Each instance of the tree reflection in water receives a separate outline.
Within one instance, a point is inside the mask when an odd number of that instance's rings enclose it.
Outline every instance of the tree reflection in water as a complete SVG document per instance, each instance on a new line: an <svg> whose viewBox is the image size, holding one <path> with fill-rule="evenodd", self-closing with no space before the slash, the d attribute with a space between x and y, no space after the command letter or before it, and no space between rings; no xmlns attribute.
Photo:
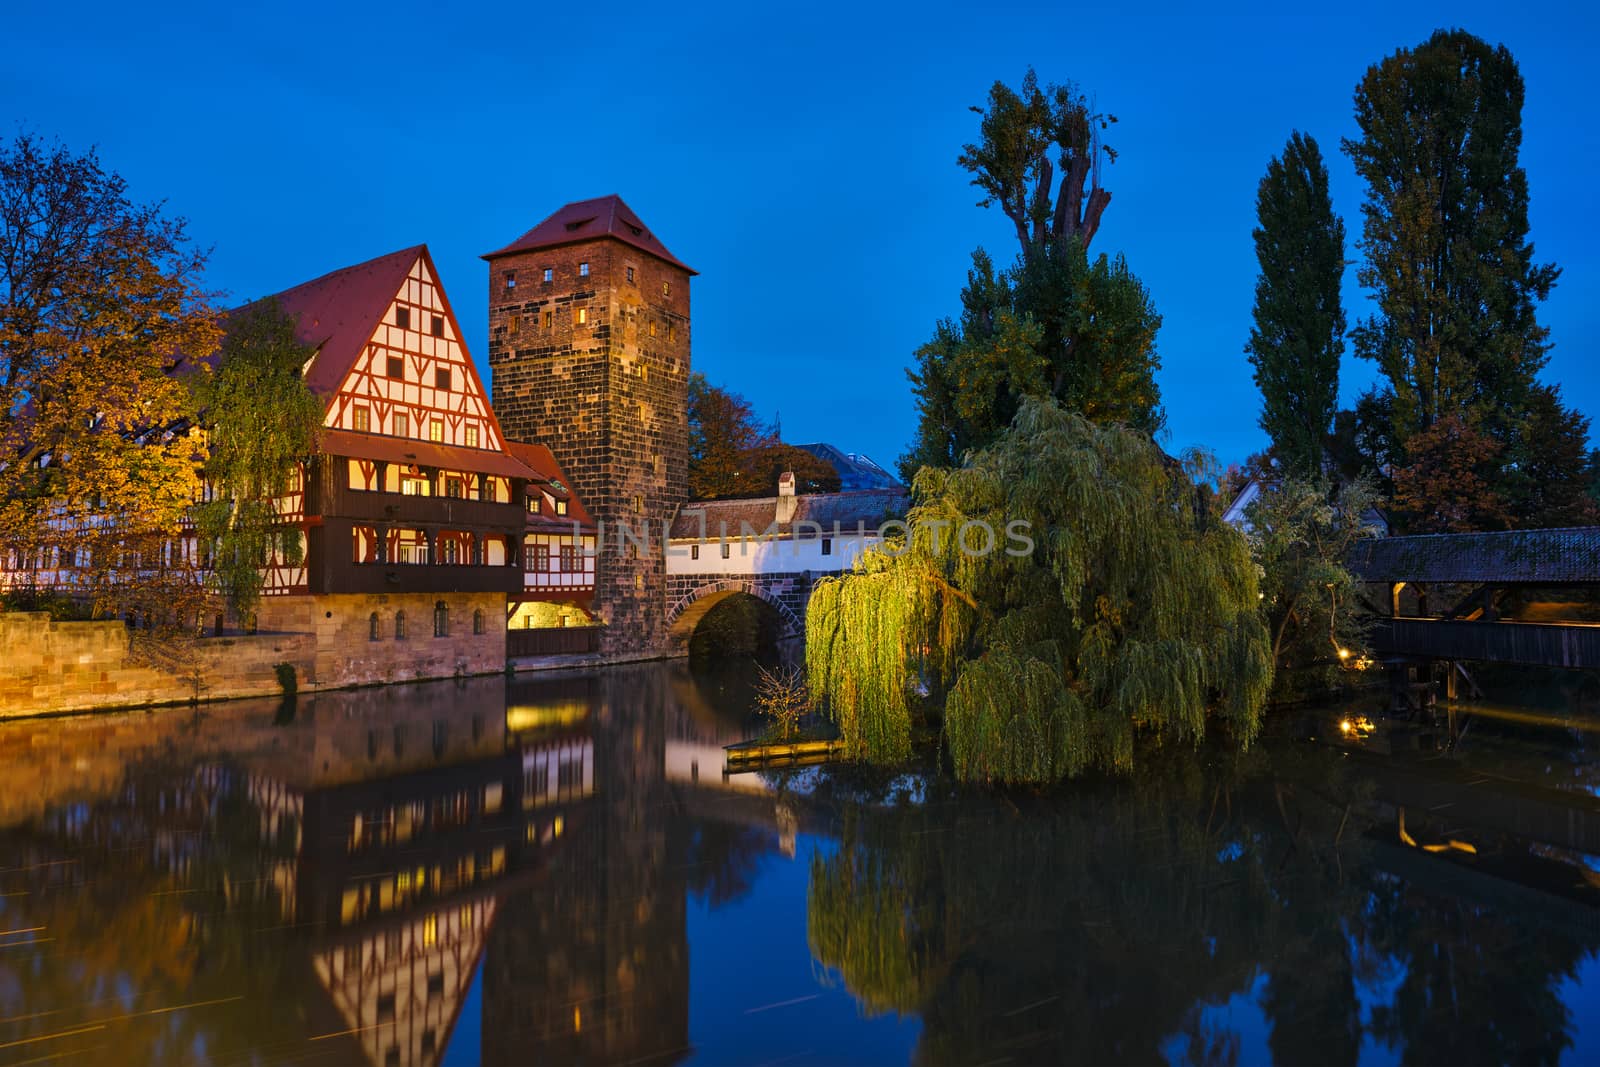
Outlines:
<svg viewBox="0 0 1600 1067"><path fill-rule="evenodd" d="M813 860L808 918L811 949L869 1012L915 1013L923 1022L919 1062L1149 1062L1177 1049L1196 1062L1234 1062L1242 1035L1219 1028L1205 1009L1259 989L1273 1059L1288 1063L1356 1063L1364 1038L1404 1050L1407 1062L1554 1062L1570 1041L1571 1014L1559 989L1600 941L1593 921L1583 930L1541 928L1492 905L1421 891L1385 871L1356 825L1378 809L1370 788L1324 750L1283 744L1240 757L1171 752L1149 761L1133 781L1082 785L1045 798L965 792L929 779L923 801L846 787L833 790L841 815L840 847ZM1364 1021L1361 1001L1380 1000Z"/></svg>
<svg viewBox="0 0 1600 1067"><path fill-rule="evenodd" d="M649 666L591 676L307 695L292 722L278 722L274 703L0 726L0 760L13 787L0 798L0 1006L0 1064L52 1055L64 1061L439 1064L454 1039L453 1057L492 1064L659 1062L730 1053L725 1029L753 1059L815 1039L798 1013L834 1001L849 1048L851 1004L803 984L817 977L849 992L862 1014L916 1017L920 1063L1232 1061L1269 1054L1280 1062L1350 1064L1380 1044L1410 1062L1555 1062L1575 1033L1571 978L1600 942L1596 889L1583 881L1600 829L1590 792L1487 780L1498 750L1485 744L1457 760L1347 757L1321 745L1272 742L1243 755L1214 750L1154 752L1135 778L1039 794L966 791L934 776L835 768L722 778L720 747L751 730L742 675L697 679L679 666ZM714 921L720 909L792 946L794 960L769 960ZM736 1000L691 1006L691 961L736 980ZM1503 769L1571 764L1516 738ZM806 910L784 888L790 855L811 866ZM1402 845L1396 821L1402 804L1415 845ZM1439 845L1455 837L1475 842L1476 855Z"/></svg>

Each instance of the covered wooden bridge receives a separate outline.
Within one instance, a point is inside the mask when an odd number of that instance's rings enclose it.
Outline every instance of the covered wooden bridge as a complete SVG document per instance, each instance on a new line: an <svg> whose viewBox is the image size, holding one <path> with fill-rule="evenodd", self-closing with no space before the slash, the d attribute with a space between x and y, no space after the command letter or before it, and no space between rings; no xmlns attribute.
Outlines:
<svg viewBox="0 0 1600 1067"><path fill-rule="evenodd" d="M1380 538L1359 545L1349 563L1352 573L1366 585L1368 602L1380 618L1369 638L1375 652L1391 664L1488 662L1575 669L1600 668L1600 527ZM1458 672L1452 667L1448 674L1452 693Z"/></svg>

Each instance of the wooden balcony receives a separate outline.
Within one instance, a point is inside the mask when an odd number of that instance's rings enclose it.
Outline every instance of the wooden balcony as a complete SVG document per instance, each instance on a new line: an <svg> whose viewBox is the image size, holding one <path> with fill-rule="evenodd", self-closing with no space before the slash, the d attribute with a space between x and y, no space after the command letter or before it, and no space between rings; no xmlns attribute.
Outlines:
<svg viewBox="0 0 1600 1067"><path fill-rule="evenodd" d="M442 527L454 529L493 528L497 530L522 529L527 521L523 505L507 502L489 502L473 499L438 496L414 496L391 492L353 490L341 485L326 486L313 502L317 513L325 517L347 519L366 524L417 527Z"/></svg>

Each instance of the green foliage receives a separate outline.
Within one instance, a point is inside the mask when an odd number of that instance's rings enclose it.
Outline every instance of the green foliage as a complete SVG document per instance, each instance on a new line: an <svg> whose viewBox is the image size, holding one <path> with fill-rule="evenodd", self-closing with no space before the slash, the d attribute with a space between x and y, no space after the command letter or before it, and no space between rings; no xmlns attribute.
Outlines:
<svg viewBox="0 0 1600 1067"><path fill-rule="evenodd" d="M303 554L299 530L280 521L277 500L290 490L299 463L314 451L324 407L305 384L301 371L315 349L297 340L295 321L272 300L255 303L233 315L223 340L216 369L195 382L196 403L207 431L208 454L203 471L212 497L195 508L196 533L214 546L214 586L240 618L254 608L262 588L262 565L270 559L297 566Z"/></svg>
<svg viewBox="0 0 1600 1067"><path fill-rule="evenodd" d="M1260 273L1256 282L1253 328L1246 348L1264 401L1260 424L1272 440L1274 452L1288 473L1301 478L1320 475L1336 404L1339 363L1344 347L1345 318L1340 296L1344 259L1344 225L1333 210L1328 188L1328 173L1315 140L1296 131L1279 158L1272 159L1257 191L1258 224L1253 233Z"/></svg>
<svg viewBox="0 0 1600 1067"><path fill-rule="evenodd" d="M729 495L737 497L760 497L777 495L780 475L788 471L795 475L795 493L800 494L838 492L841 484L838 472L831 463L800 447L776 442L751 448L739 457L739 486L737 491Z"/></svg>
<svg viewBox="0 0 1600 1067"><path fill-rule="evenodd" d="M1114 261L1103 255L1091 262L1080 244L1074 242L997 274L986 252L975 252L959 320L938 323L934 338L917 351L918 367L909 373L919 411L918 437L901 463L901 474L910 482L921 466L958 466L969 450L985 447L1005 431L1027 397L1050 398L1096 422L1121 422L1152 434L1164 423L1154 376L1160 365L1154 342L1161 321L1146 290L1119 255Z"/></svg>
<svg viewBox="0 0 1600 1067"><path fill-rule="evenodd" d="M981 118L979 143L966 145L957 163L973 174L972 183L985 193L978 206L998 205L1014 226L1024 259L1030 262L1047 250L1061 251L1071 242L1089 246L1112 195L1101 186L1101 162L1115 160L1116 152L1101 143L1100 136L1117 119L1097 109L1074 84L1040 86L1033 68L1028 69L1019 92L996 80L991 89L987 108L972 107ZM1053 184L1057 166L1061 175L1059 186Z"/></svg>
<svg viewBox="0 0 1600 1067"><path fill-rule="evenodd" d="M1270 644L1258 614L1257 577L1243 537L1210 515L1190 477L1142 434L1118 425L1098 426L1048 400L1027 398L1012 428L958 469L926 467L917 476L907 544L866 555L852 574L819 582L807 611L807 659L813 694L826 702L852 755L879 761L902 760L909 751L913 703L923 675L946 691L944 733L958 776L964 780L1049 782L1097 767L1126 772L1133 765L1136 736L1197 742L1205 733L1207 713L1219 714L1242 746L1254 737L1271 678Z"/></svg>
<svg viewBox="0 0 1600 1067"><path fill-rule="evenodd" d="M1390 419L1373 426L1391 439L1373 451L1403 463L1409 440L1452 415L1500 444L1485 490L1510 506L1513 525L1532 525L1563 512L1584 488L1584 462L1574 454L1559 470L1545 464L1545 479L1562 483L1553 508L1531 490L1524 473L1546 450L1539 433L1555 428L1571 436L1571 414L1529 415L1542 404L1535 376L1547 360L1548 330L1537 323L1537 304L1547 298L1560 272L1552 265L1535 263L1529 234L1527 176L1519 162L1524 85L1513 55L1461 30L1439 31L1416 49L1403 49L1369 69L1355 92L1356 116L1362 136L1343 144L1368 186L1363 225L1361 283L1373 293L1379 312L1353 331L1357 354L1375 361L1384 375Z"/></svg>
<svg viewBox="0 0 1600 1067"><path fill-rule="evenodd" d="M1371 482L1363 479L1348 483L1332 493L1323 481L1290 478L1262 493L1247 510L1250 550L1260 570L1261 612L1272 641L1275 700L1296 699L1328 690L1337 680L1342 668L1361 659L1365 634L1355 611L1355 582L1344 564L1359 541L1374 534L1362 522L1375 497Z"/></svg>

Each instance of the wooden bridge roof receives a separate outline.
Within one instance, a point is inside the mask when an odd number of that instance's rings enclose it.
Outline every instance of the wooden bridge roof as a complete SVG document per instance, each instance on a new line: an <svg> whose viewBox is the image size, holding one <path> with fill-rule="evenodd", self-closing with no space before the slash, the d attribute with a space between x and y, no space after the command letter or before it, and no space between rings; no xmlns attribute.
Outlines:
<svg viewBox="0 0 1600 1067"><path fill-rule="evenodd" d="M1355 548L1349 561L1350 571L1360 580L1374 582L1535 583L1539 584L1600 583L1600 526L1477 533L1388 537L1364 541Z"/></svg>

